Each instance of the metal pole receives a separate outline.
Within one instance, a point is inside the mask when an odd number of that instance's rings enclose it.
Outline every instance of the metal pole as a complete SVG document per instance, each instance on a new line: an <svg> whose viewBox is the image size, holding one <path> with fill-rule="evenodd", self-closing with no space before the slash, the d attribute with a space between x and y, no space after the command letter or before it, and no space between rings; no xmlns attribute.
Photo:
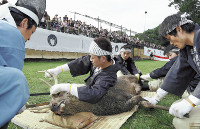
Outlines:
<svg viewBox="0 0 200 129"><path fill-rule="evenodd" d="M75 18L76 12L74 12L74 20L75 22Z"/></svg>
<svg viewBox="0 0 200 129"><path fill-rule="evenodd" d="M99 29L99 15L98 17L98 31Z"/></svg>
<svg viewBox="0 0 200 129"><path fill-rule="evenodd" d="M121 36L122 34L122 24L121 26Z"/></svg>
<svg viewBox="0 0 200 129"><path fill-rule="evenodd" d="M146 17L147 11L145 11L145 19L144 23L145 21L144 26L144 30L145 32L146 21Z"/></svg>

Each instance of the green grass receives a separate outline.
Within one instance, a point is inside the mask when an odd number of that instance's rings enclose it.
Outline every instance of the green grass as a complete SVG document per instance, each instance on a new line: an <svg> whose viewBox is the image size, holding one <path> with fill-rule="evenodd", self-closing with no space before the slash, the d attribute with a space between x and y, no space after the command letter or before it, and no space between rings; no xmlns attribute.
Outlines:
<svg viewBox="0 0 200 129"><path fill-rule="evenodd" d="M139 107L138 111L133 114L123 125L120 129L173 129L172 121L173 117L166 111L164 111L157 109L150 110L142 107ZM53 62L47 61L41 61L39 62L25 62L24 66L23 71L26 77L28 84L29 84L30 94L35 93L49 92L49 87L45 84L38 79L42 78L47 81L49 80L44 78L44 73L37 73L37 71L47 70L47 69L56 67L57 66L67 63L66 61L57 61ZM166 62L158 61L144 60L146 61L136 61L135 63L142 73L145 74L150 72L157 68L159 68L163 66ZM60 73L58 79L59 83L67 83L65 82L74 83L84 83L83 79L84 80L88 75L85 75L73 78L70 74L69 72ZM49 101L49 96L47 95L42 95L40 96L31 96L28 101L28 104L37 104L47 102ZM162 101L158 103L158 104L170 107L169 106L179 97L171 95L167 95ZM19 129L21 128L11 123L9 126L9 129ZM49 82L52 86L55 82Z"/></svg>

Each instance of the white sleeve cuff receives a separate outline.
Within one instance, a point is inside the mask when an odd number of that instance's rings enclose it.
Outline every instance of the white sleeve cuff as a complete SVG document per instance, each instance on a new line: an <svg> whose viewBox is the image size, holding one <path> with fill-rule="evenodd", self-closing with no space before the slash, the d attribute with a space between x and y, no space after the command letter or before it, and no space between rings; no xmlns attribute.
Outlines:
<svg viewBox="0 0 200 129"><path fill-rule="evenodd" d="M71 86L71 94L77 97L78 98L79 98L78 95L77 87L76 87L72 85Z"/></svg>
<svg viewBox="0 0 200 129"><path fill-rule="evenodd" d="M169 93L168 92L160 88L156 91L156 95L153 97L158 101L159 101L165 96Z"/></svg>
<svg viewBox="0 0 200 129"><path fill-rule="evenodd" d="M149 72L148 74L146 74L148 79L151 79L150 74Z"/></svg>
<svg viewBox="0 0 200 129"><path fill-rule="evenodd" d="M63 64L65 65L58 66L55 68L55 72L57 72L56 75L57 75L62 72L68 71L69 69L69 68L68 64Z"/></svg>
<svg viewBox="0 0 200 129"><path fill-rule="evenodd" d="M64 73L64 71L69 71L69 67L68 64L65 64L59 67L62 67Z"/></svg>
<svg viewBox="0 0 200 129"><path fill-rule="evenodd" d="M200 103L200 99L199 99L196 97L192 95L188 95L190 96L188 97L195 105L199 105Z"/></svg>

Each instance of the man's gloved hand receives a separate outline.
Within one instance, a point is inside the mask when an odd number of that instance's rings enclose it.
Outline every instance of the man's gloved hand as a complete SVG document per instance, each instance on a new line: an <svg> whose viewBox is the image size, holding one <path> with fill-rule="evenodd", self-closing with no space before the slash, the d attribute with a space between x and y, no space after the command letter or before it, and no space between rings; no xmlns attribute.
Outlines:
<svg viewBox="0 0 200 129"><path fill-rule="evenodd" d="M156 104L155 105L158 103L158 99L157 101L153 96L152 98L148 97L145 97L143 98L152 104Z"/></svg>
<svg viewBox="0 0 200 129"><path fill-rule="evenodd" d="M123 76L123 74L120 69L117 73L117 77L119 77Z"/></svg>
<svg viewBox="0 0 200 129"><path fill-rule="evenodd" d="M50 95L60 93L58 92L65 91L77 97L78 97L78 93L76 84L64 83L66 84L57 84L51 87L50 90Z"/></svg>
<svg viewBox="0 0 200 129"><path fill-rule="evenodd" d="M159 88L156 93L157 94L152 97L153 98L147 97L145 97L143 98L152 104L157 104L164 96L168 94L169 93L164 90L160 88Z"/></svg>
<svg viewBox="0 0 200 129"><path fill-rule="evenodd" d="M48 69L46 73L45 71L45 79L47 77L52 78L52 77L51 73L52 74L56 76L58 76L59 73L69 70L69 68L68 64L65 64L61 66L57 66L57 67L52 69Z"/></svg>
<svg viewBox="0 0 200 129"><path fill-rule="evenodd" d="M192 109L193 108L191 104L188 103L190 102L188 102L184 99L178 102L173 103L170 108L169 111L170 114L174 116L179 118L183 118L183 116L187 113L189 113Z"/></svg>
<svg viewBox="0 0 200 129"><path fill-rule="evenodd" d="M147 80L151 79L150 74L145 74L147 75L141 75L140 78L146 80Z"/></svg>
<svg viewBox="0 0 200 129"><path fill-rule="evenodd" d="M50 77L48 78L52 78L52 74L56 76L61 72L62 72L62 69L58 67L52 69L48 69L45 73L45 78Z"/></svg>
<svg viewBox="0 0 200 129"><path fill-rule="evenodd" d="M134 75L135 76L138 78L139 81L140 77L140 74L139 73Z"/></svg>
<svg viewBox="0 0 200 129"><path fill-rule="evenodd" d="M50 95L60 93L58 92L64 91L71 92L71 84L69 83L65 83L67 84L57 84L51 87L50 90Z"/></svg>
<svg viewBox="0 0 200 129"><path fill-rule="evenodd" d="M169 111L170 114L176 116L174 117L183 118L183 116L191 111L194 106L195 108L195 106L200 104L200 100L194 96L192 95L189 96L189 97L178 102L173 103L170 108Z"/></svg>

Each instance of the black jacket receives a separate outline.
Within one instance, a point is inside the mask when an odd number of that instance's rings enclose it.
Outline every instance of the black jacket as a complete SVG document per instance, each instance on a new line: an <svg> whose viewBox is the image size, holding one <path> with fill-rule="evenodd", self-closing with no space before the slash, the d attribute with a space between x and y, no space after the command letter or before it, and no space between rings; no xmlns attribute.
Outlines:
<svg viewBox="0 0 200 129"><path fill-rule="evenodd" d="M91 103L95 103L99 101L107 92L110 87L114 86L117 79L117 75L116 74L119 69L119 68L117 64L113 65L110 66L97 72L95 72L96 67L93 67L93 66L90 60L90 55L87 55L72 61L68 63L68 65L70 69L70 73L71 73L73 77L81 75L86 74L89 72L90 72L90 76L85 79L86 85L87 86L79 87L77 88L78 92L79 100L85 101Z"/></svg>
<svg viewBox="0 0 200 129"><path fill-rule="evenodd" d="M183 49L180 52L179 56L176 61L167 74L163 83L161 87L164 90L176 95L182 95L187 88L189 83L190 83L196 74L199 76L200 76L200 29L199 25L197 25L195 26L194 35L194 46L187 46ZM194 96L200 99L200 84L198 81L198 84L193 93Z"/></svg>
<svg viewBox="0 0 200 129"><path fill-rule="evenodd" d="M178 57L177 55L176 57L175 57L168 62L162 67L155 70L150 73L150 77L153 79L157 79L161 77L165 77L168 72Z"/></svg>
<svg viewBox="0 0 200 129"><path fill-rule="evenodd" d="M136 66L135 65L135 64L132 58L129 57L128 59L124 61L121 56L122 55L118 55L117 58L117 60L121 68L120 68L123 74L125 75L130 74L134 75L135 74L139 74L139 72Z"/></svg>

